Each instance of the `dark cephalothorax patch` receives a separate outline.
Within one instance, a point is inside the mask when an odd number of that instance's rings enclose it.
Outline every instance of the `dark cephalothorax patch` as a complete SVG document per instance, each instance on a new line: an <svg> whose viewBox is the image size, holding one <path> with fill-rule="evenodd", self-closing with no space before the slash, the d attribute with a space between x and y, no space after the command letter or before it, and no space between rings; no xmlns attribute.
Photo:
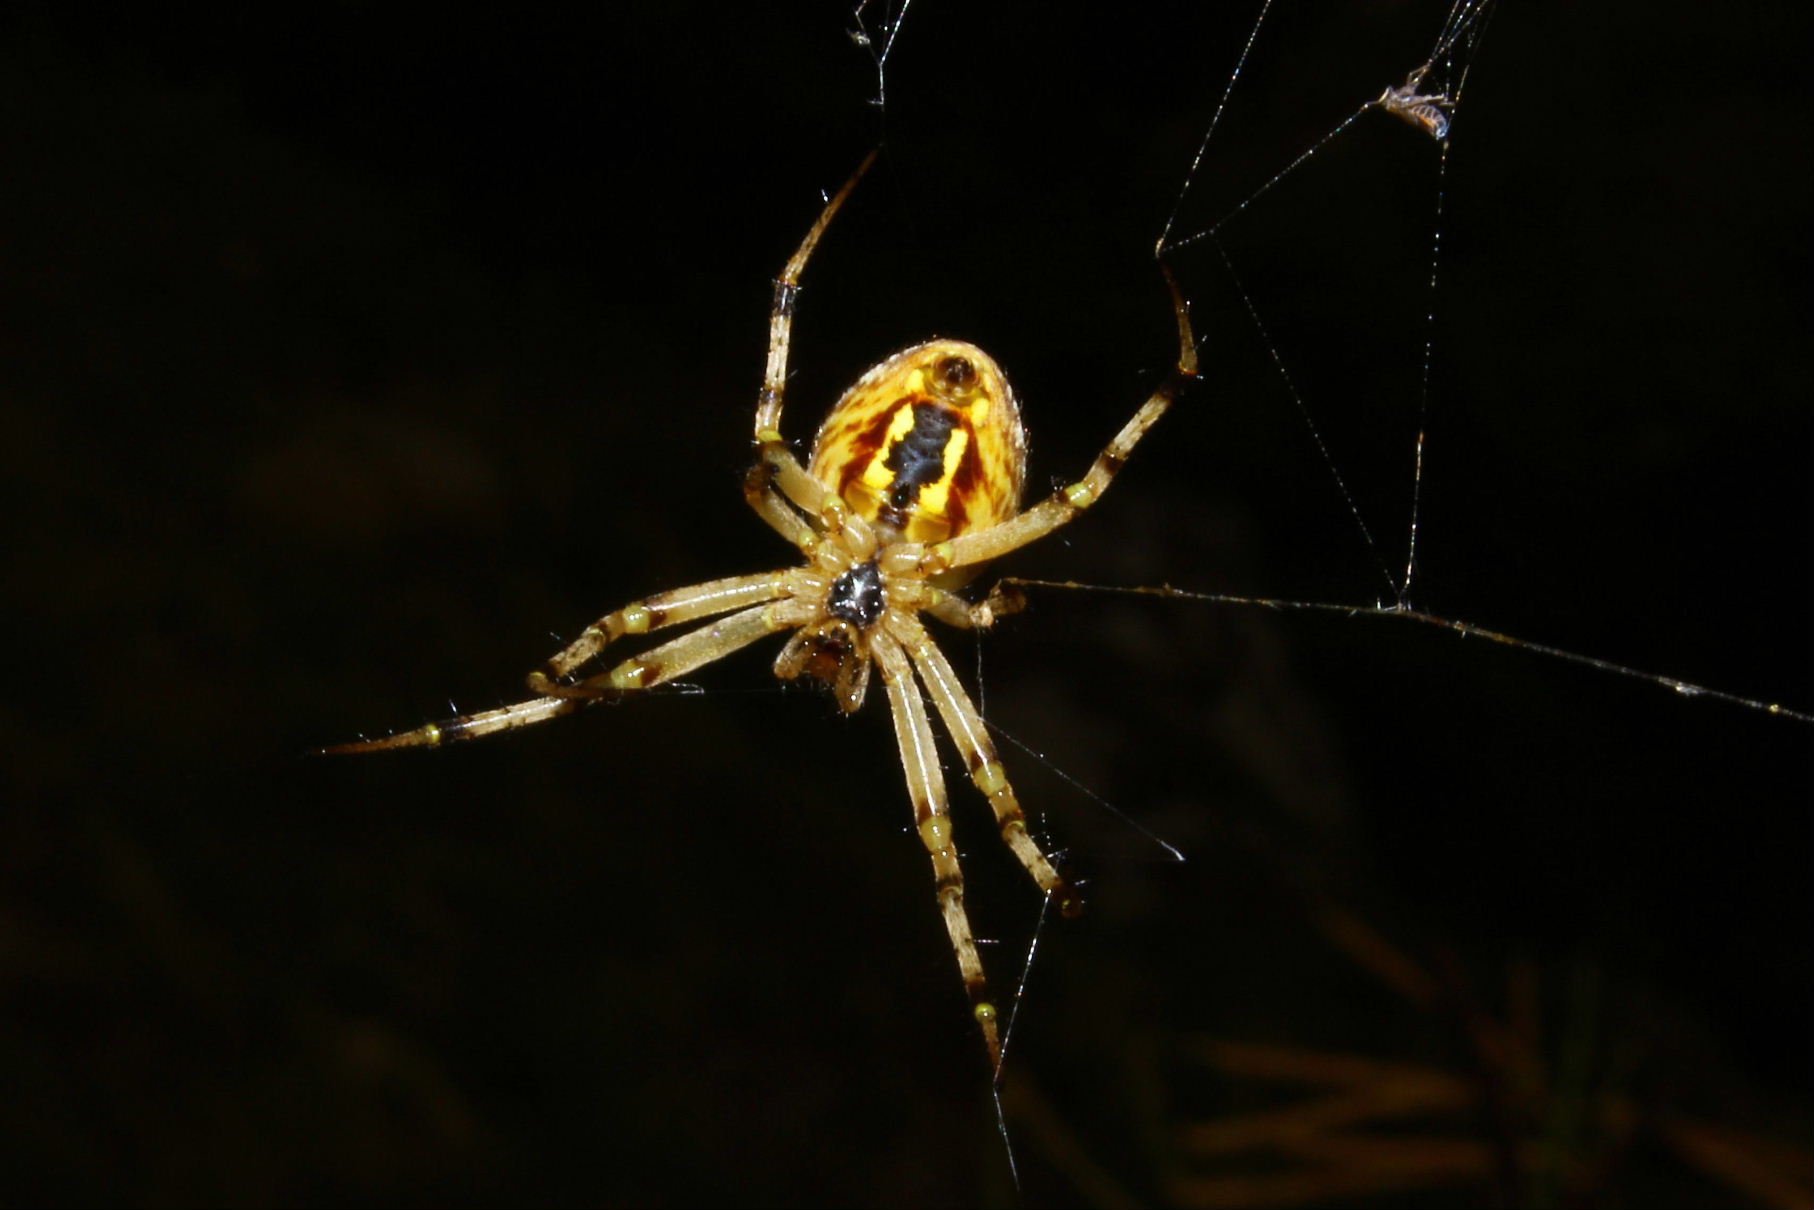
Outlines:
<svg viewBox="0 0 1814 1210"><path fill-rule="evenodd" d="M831 586L826 604L826 612L864 629L873 626L883 612L885 601L882 577L877 564L874 560L854 567L840 575Z"/></svg>

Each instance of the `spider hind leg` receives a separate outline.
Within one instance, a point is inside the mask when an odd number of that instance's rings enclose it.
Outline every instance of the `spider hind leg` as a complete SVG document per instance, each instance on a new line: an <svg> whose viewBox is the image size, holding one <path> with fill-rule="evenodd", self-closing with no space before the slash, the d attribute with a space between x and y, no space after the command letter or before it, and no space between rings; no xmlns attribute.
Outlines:
<svg viewBox="0 0 1814 1210"><path fill-rule="evenodd" d="M958 680L952 665L916 618L906 617L896 620L894 631L907 652L965 763L973 784L991 805L1002 840L1062 915L1075 918L1083 908L1074 886L1062 876L1029 833L1023 811L981 715Z"/></svg>
<svg viewBox="0 0 1814 1210"><path fill-rule="evenodd" d="M964 902L964 880L951 826L943 777L936 753L931 724L906 653L892 636L883 631L873 636L872 649L890 701L897 740L916 819L917 831L932 860L939 905L975 1018L982 1031L992 1068L999 1068L1002 1057L999 1014L988 992L986 978Z"/></svg>

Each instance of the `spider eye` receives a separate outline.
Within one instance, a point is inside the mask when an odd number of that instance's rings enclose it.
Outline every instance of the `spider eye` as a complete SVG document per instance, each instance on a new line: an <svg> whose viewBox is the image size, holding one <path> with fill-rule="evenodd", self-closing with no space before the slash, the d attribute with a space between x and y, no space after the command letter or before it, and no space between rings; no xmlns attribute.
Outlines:
<svg viewBox="0 0 1814 1210"><path fill-rule="evenodd" d="M935 373L940 382L947 390L960 391L968 389L976 381L976 371L974 365L966 358L954 355L942 358L935 367Z"/></svg>

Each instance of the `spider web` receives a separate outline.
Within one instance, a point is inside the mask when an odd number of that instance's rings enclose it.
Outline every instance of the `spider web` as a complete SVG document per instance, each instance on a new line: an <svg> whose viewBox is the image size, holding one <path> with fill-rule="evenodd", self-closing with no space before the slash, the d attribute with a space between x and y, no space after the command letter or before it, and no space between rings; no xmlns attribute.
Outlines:
<svg viewBox="0 0 1814 1210"><path fill-rule="evenodd" d="M1264 5L1259 23L1200 34L1236 67L1176 71L1178 34L1140 24L1083 32L1060 17L1012 33L1037 50L993 45L971 57L1093 82L1077 103L993 98L1024 147L967 155L955 113L919 119L910 108L911 61L895 60L889 133L898 150L924 120L947 159L987 175L984 159L1033 160L1011 208L1072 210L1073 223L1015 263L1014 283L1088 277L1113 303L1064 289L1087 320L1033 309L1038 351L998 353L1021 388L1035 438L1035 485L1087 462L1089 433L1105 435L1140 385L1088 379L1106 350L1144 348L1148 383L1165 363L1158 289L1104 273L1083 209L1131 229L1134 195L1194 302L1205 380L1138 453L1114 493L1054 551L1030 551L999 571L1044 581L1246 594L1295 617L1226 618L1211 605L1034 590L1034 610L990 640L984 669L993 720L1062 766L1028 801L1063 799L1074 776L1199 858L1166 961L1188 966L1209 937L1247 953L1226 919L1269 933L1228 885L1288 887L1299 905L1415 887L1483 953L1564 954L1663 985L1741 1034L1766 1028L1742 1004L1809 994L1793 872L1772 851L1806 852L1806 731L1770 711L1805 705L1809 664L1794 573L1790 466L1764 449L1806 450L1805 356L1781 357L1793 304L1772 285L1805 257L1805 239L1779 222L1791 175L1752 138L1726 145L1719 117L1781 100L1752 78L1691 108L1656 85L1695 40L1649 11L1630 19L1651 59L1584 96L1541 83L1600 71L1609 25L1544 27L1536 15L1459 2L1451 8L1323 11ZM1068 811L1052 835L1115 868L1096 889L1123 904L1169 877L1127 866L1139 839L1089 809ZM1420 608L1522 636L1523 653L1437 635L1387 634L1393 614ZM1155 161L1095 145L1135 128L1189 169L1167 198ZM1441 99L1441 130L1394 120L1379 103L1393 90ZM1112 965L1031 989L1039 1011L1117 973ZM1148 75L1128 68L1117 34L1171 48ZM1167 986L1183 1020L1221 987L1183 977ZM1620 666L1591 672L1548 664L1550 644ZM1735 706L1696 705L1678 677L1737 697ZM1098 103L1115 89L1142 98L1140 118ZM994 247L940 258L980 266L1010 259ZM1751 46L1742 23L1716 31L1714 49ZM1072 351L1031 386L1024 362ZM1712 569L1744 567L1738 605ZM1739 365L1764 366L1770 388L1751 390ZM1736 186L1716 193L1709 179L1742 166ZM1760 7L1747 17L1764 28L1784 14ZM1661 918L1677 944L1650 942ZM1431 936L1414 910L1405 930Z"/></svg>

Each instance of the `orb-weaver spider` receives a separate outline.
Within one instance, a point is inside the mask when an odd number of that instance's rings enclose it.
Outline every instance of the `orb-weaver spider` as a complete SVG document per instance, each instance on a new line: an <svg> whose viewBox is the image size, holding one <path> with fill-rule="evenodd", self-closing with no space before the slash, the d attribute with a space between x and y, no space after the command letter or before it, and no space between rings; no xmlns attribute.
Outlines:
<svg viewBox="0 0 1814 1210"><path fill-rule="evenodd" d="M1180 343L1176 369L1101 452L1083 478L1022 512L1026 441L1017 404L999 366L979 348L961 341L937 339L901 351L862 374L828 414L815 439L809 468L798 461L779 431L792 321L802 272L826 229L875 157L873 152L824 208L776 282L765 377L755 417L756 460L743 485L749 506L805 556L804 566L707 582L647 597L605 615L528 678L532 699L383 738L334 745L323 752L345 753L437 745L527 726L673 680L775 632L794 629L773 667L778 678L822 680L846 713L862 705L872 663L881 669L921 840L931 856L943 918L992 1063L1001 1061L1000 1027L964 905L963 881L922 684L995 816L1004 841L1053 904L1068 915L1078 910L1076 896L1033 839L980 714L918 616L922 611L959 628L986 627L1018 603L999 591L974 606L953 594L988 561L1032 542L1072 520L1099 498L1136 444L1197 372L1187 307L1167 272ZM614 640L721 614L726 616L603 670L596 663Z"/></svg>

